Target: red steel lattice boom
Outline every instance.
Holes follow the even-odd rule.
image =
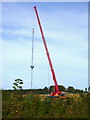
[[[42,38],[46,52],[46,53],[49,63],[52,75],[54,83],[55,83],[55,93],[54,91],[51,95],[53,96],[57,94],[58,94],[58,95],[62,93],[59,91],[58,85],[56,79],[55,73],[53,67],[50,57],[50,56],[47,46],[46,42],[42,28],[38,14],[38,12],[36,6],[34,8],[37,18],[40,30],[42,37]]]

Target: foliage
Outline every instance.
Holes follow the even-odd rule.
[[[22,85],[23,83],[21,79],[19,79],[21,78],[17,79],[16,79],[14,84],[13,82],[14,87],[13,85],[14,90],[19,90],[17,89],[21,90],[22,89]]]
[[[72,93],[83,93],[85,91],[78,89],[76,89],[72,86],[68,86],[70,87],[66,88],[62,85],[58,85],[60,91]],[[49,93],[53,92],[54,90],[54,86],[53,85],[49,87]]]
[[[11,111],[6,117],[7,118],[13,117],[14,118],[20,118],[19,112],[21,111],[23,106],[22,101],[22,97],[20,89],[21,90],[22,90],[22,86],[21,86],[23,83],[24,82],[20,79],[16,79],[14,83],[13,82],[14,87],[13,85],[14,91],[11,95],[11,99],[10,103],[11,109],[10,107]]]
[[[90,117],[90,114],[88,114],[88,109],[89,111],[88,105],[90,98],[90,94],[73,94],[69,93],[66,95],[66,99],[60,99],[62,98],[56,99],[54,99],[46,97],[44,99],[40,99],[45,95],[42,96],[41,94],[35,94],[32,92],[28,91],[28,94],[23,94],[25,95],[19,94],[15,95],[15,91],[15,90],[13,91],[3,91],[4,94],[3,99],[3,118],[30,118],[49,118],[88,118],[89,115]],[[14,97],[12,100],[12,92],[15,96]],[[18,112],[15,111],[17,110]],[[13,99],[13,103],[12,102]],[[10,109],[11,107],[12,109]],[[19,92],[20,94],[20,91]],[[17,96],[18,95],[20,96]],[[13,105],[13,108],[12,107]]]
[[[75,87],[69,86],[67,89],[68,92],[73,93],[75,89],[73,88]]]
[[[62,85],[60,85],[58,86],[60,91],[65,91],[67,89]]]

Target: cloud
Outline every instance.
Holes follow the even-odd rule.
[[[31,32],[30,31],[26,29],[27,30],[23,29],[18,29],[14,30],[8,29],[3,29],[3,33],[8,35],[8,34],[12,36],[12,35],[15,36],[19,36],[22,37],[20,36],[26,37],[24,36],[28,37],[26,36],[31,36]]]
[[[88,17],[87,9],[87,5],[78,3],[75,5],[79,7],[72,7],[70,2],[70,4],[64,3],[66,4],[59,3],[57,7],[54,5],[57,3],[52,3],[47,6],[47,3],[42,3],[42,7],[40,3],[36,3],[39,11],[42,25],[44,29],[45,36],[53,65],[54,67],[58,83],[67,86],[71,85],[82,89],[87,86],[88,76],[88,38],[87,15]],[[34,71],[33,88],[37,88],[41,87],[42,88],[48,85],[48,67],[49,67],[47,58],[39,29],[34,11],[33,9],[34,3],[3,3],[3,52],[2,50],[3,56],[3,73],[2,78],[4,82],[3,83],[3,87],[6,88],[11,88],[14,79],[16,79],[19,77],[24,80],[24,88],[30,88],[30,76],[31,54],[31,48],[32,42],[31,44],[32,36],[32,29],[34,26],[35,32],[34,54],[34,64],[35,66]],[[52,79],[51,72],[50,75],[50,85],[54,84]],[[69,5],[69,8],[65,7]],[[48,14],[47,12],[48,9]]]
[[[8,79],[6,78],[10,78],[8,80],[9,87],[10,86],[13,81],[15,79],[19,77],[23,79],[24,79],[24,88],[30,88],[30,73],[31,57],[31,41],[24,41],[23,39],[23,43],[19,43],[15,41],[4,41],[3,44],[3,77],[4,81]],[[57,75],[57,80],[59,84],[63,84],[66,86],[70,85],[70,84],[74,85],[78,88],[79,84],[75,83],[75,79],[78,80],[82,78],[82,74],[83,72],[83,78],[85,78],[84,76],[88,76],[84,73],[87,73],[87,58],[84,57],[84,58],[80,56],[80,54],[76,53],[79,55],[75,55],[68,50],[69,49],[62,50],[58,47],[57,47],[50,45],[49,44],[49,49],[52,62],[55,69],[56,77]],[[34,71],[34,75],[33,86],[34,88],[47,86],[48,84],[47,77],[48,79],[48,62],[47,57],[45,52],[44,47],[42,42],[35,42],[34,55],[34,64],[35,66]],[[50,84],[53,84],[53,81],[51,76],[50,79]],[[82,81],[86,83],[87,83],[87,81],[86,79]],[[7,84],[3,83],[5,84],[3,85],[7,87]],[[75,76],[76,73],[76,78],[74,78]],[[73,81],[72,82],[72,78],[73,76]],[[10,82],[11,80],[12,82]],[[28,82],[29,84],[27,84]]]

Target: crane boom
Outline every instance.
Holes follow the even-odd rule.
[[[39,17],[38,12],[36,6],[34,6],[34,8],[37,18],[40,30],[42,37],[42,38],[46,52],[46,53],[49,63],[52,75],[54,83],[55,83],[55,90],[54,94],[60,94],[60,93],[56,79],[55,73],[53,67],[50,57],[50,56],[47,46],[46,42],[42,28]]]

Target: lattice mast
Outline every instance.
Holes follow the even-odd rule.
[[[31,90],[32,88],[33,76],[33,70],[34,66],[33,63],[34,51],[34,27],[32,30],[32,52],[31,63],[31,67],[30,65],[31,69]]]

